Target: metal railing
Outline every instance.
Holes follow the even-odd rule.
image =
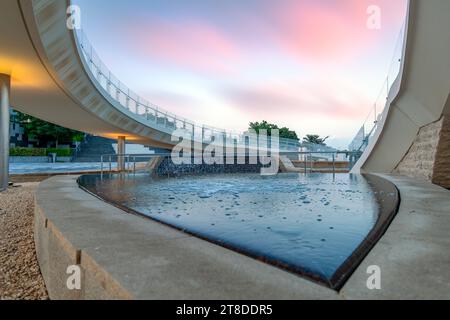
[[[110,154],[101,156],[101,174],[105,173],[105,165],[108,170],[107,172],[119,172],[119,159],[122,158],[124,162],[125,170],[127,172],[136,172],[136,166],[139,160],[145,159],[145,161],[139,161],[142,163],[147,163],[152,159],[158,157],[166,157],[171,155],[163,152],[163,154]],[[116,170],[113,170],[113,163],[116,163]]]
[[[123,109],[139,117],[139,120],[151,127],[170,134],[177,129],[183,129],[190,133],[193,141],[208,141],[213,139],[213,137],[221,136],[225,137],[227,144],[235,144],[240,145],[245,144],[246,134],[200,124],[169,112],[141,97],[125,85],[106,67],[93,47],[82,29],[75,29],[74,33],[80,49],[80,55],[88,68],[92,78],[96,80],[97,84],[101,86],[108,96],[120,105]],[[299,140],[280,138],[280,149],[285,150],[292,150],[300,145]]]
[[[371,139],[375,133],[378,126],[382,121],[382,117],[389,101],[388,101],[390,90],[398,77],[400,72],[403,56],[403,49],[406,35],[407,27],[406,23],[408,19],[405,19],[398,36],[392,59],[390,63],[387,76],[384,80],[378,95],[375,100],[370,111],[361,127],[349,146],[349,151],[356,151],[362,153],[368,145]]]
[[[302,163],[304,172],[321,171],[314,167],[316,164],[323,163],[331,164],[331,167],[324,168],[334,173],[338,172],[336,165],[340,162],[348,162],[348,170],[350,170],[356,161],[359,154],[358,152],[338,151],[331,152],[321,151],[317,152],[311,151],[288,151],[274,154],[275,156],[280,157],[280,161],[290,161],[290,164],[296,168],[292,161]],[[172,153],[160,153],[156,154],[110,154],[101,156],[101,176],[105,173],[116,173],[121,172],[119,165],[119,159],[123,158],[124,168],[123,172],[135,174],[138,169],[137,165],[140,163],[147,163],[151,160],[158,157],[165,158],[170,158]],[[247,153],[245,154],[237,154],[233,156],[246,158],[253,157],[259,157],[259,155],[254,155]],[[195,158],[200,157],[204,160],[205,156],[195,156],[193,155],[190,157]],[[340,156],[349,160],[339,160]],[[116,164],[115,168],[112,164]]]

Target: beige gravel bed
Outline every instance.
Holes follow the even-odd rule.
[[[11,188],[7,191],[0,193],[0,299],[48,299],[48,297],[45,286],[39,267],[36,256],[33,235],[34,193],[39,183],[33,182],[31,183],[22,183],[18,186]]]

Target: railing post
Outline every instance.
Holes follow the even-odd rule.
[[[336,172],[335,163],[335,155],[334,153],[332,157],[333,163],[333,174],[337,173]]]
[[[386,82],[387,82],[386,91],[387,89],[386,100],[388,100],[389,96],[389,77],[388,75]]]
[[[308,156],[307,154],[303,154],[304,166],[305,175],[307,172],[307,160]]]

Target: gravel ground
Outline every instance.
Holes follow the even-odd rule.
[[[38,182],[32,182],[30,183],[22,183],[18,186],[11,188],[7,191],[0,194],[0,300],[4,299],[43,300],[48,299],[48,297],[45,286],[39,267],[36,256],[33,235],[34,195]]]

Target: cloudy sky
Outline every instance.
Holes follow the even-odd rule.
[[[345,148],[364,121],[380,91],[383,82],[388,72],[406,12],[406,0],[164,0],[135,0],[121,1],[99,0],[76,0],[81,9],[83,29],[105,63],[119,79],[140,95],[167,110],[193,120],[217,127],[241,131],[246,130],[250,121],[266,120],[296,130],[300,136],[311,133],[330,136],[332,145]],[[381,10],[381,29],[375,30],[367,28],[367,7],[377,5]]]

